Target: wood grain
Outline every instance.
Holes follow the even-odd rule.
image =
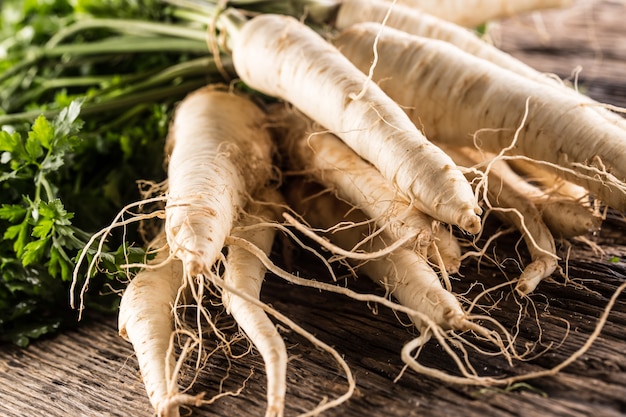
[[[269,277],[263,291],[263,299],[340,352],[354,371],[358,387],[356,393],[347,403],[323,415],[352,417],[375,416],[403,417],[424,416],[622,416],[626,414],[626,301],[621,296],[600,336],[588,352],[556,376],[533,380],[512,390],[454,386],[407,371],[395,384],[394,380],[403,370],[399,350],[414,334],[391,312],[338,296],[290,285],[275,277]],[[0,350],[0,417],[73,416],[148,416],[152,414],[130,345],[117,335],[115,318],[92,315],[78,329],[33,344],[25,350],[5,345]],[[626,8],[623,2],[605,1],[579,1],[571,10],[551,11],[530,17],[516,18],[500,23],[492,35],[499,46],[538,69],[566,77],[580,64],[580,85],[599,101],[626,106]],[[585,244],[572,245],[568,270],[572,283],[564,286],[562,278],[542,284],[532,297],[541,325],[543,343],[563,343],[544,355],[511,368],[503,359],[477,355],[474,359],[475,368],[490,374],[511,375],[551,368],[577,350],[590,334],[609,297],[626,278],[626,226],[620,216],[612,216],[598,234],[589,237],[606,251],[597,256]],[[228,396],[193,410],[193,416],[263,416],[265,411],[265,383],[262,360],[255,350],[234,361],[219,351],[207,360],[207,366],[198,374],[192,393],[205,392],[208,399],[218,393],[221,382],[223,391],[235,391],[245,384],[239,396]],[[304,413],[326,399],[342,395],[346,388],[346,380],[332,359],[287,329],[283,332],[289,351],[287,416]],[[478,281],[487,286],[502,282],[517,273],[516,254],[518,236],[512,235],[500,240],[492,253],[501,261],[500,269],[487,262],[466,261],[454,284],[458,291],[478,291],[470,285]],[[502,299],[492,314],[512,329],[520,307],[506,286],[499,295]],[[453,372],[455,368],[436,343],[429,343],[422,356],[423,363]],[[322,267],[304,253],[296,253],[291,262],[308,277],[327,280]],[[536,341],[539,333],[536,322],[529,318],[519,325],[519,343]],[[359,291],[380,292],[372,282],[360,280],[349,285]],[[236,330],[228,316],[218,319],[229,337],[236,337]],[[185,367],[182,383],[185,387],[196,374],[192,362]],[[244,352],[248,345],[243,340],[233,344],[234,352]],[[215,341],[207,338],[205,349],[216,348]],[[562,245],[560,254],[565,258],[567,247]],[[573,282],[584,284],[587,290],[576,287]],[[537,30],[540,20],[546,31]],[[609,262],[615,256],[620,262]]]

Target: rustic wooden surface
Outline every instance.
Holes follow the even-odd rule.
[[[626,416],[626,296],[621,297],[609,317],[609,322],[589,351],[556,376],[532,380],[514,390],[488,389],[447,385],[407,370],[397,383],[392,382],[401,371],[400,348],[413,335],[391,311],[380,308],[375,315],[367,305],[338,296],[292,286],[270,276],[262,298],[342,353],[354,372],[358,386],[356,394],[345,404],[324,414],[330,416],[533,416]],[[8,346],[0,347],[0,417],[69,416],[148,416],[152,414],[130,345],[117,336],[115,318],[95,316],[78,329],[21,349]],[[580,64],[579,85],[596,99],[626,107],[626,6],[623,1],[582,1],[578,2],[572,9],[505,21],[493,33],[499,46],[540,70],[568,77]],[[582,244],[573,245],[568,268],[570,279],[586,284],[587,290],[563,284],[563,278],[555,277],[555,283],[543,283],[532,297],[540,316],[543,342],[559,342],[566,332],[566,319],[569,324],[569,335],[560,347],[538,358],[509,368],[502,359],[476,358],[476,370],[510,375],[553,367],[579,348],[589,335],[609,297],[626,277],[626,224],[615,215],[592,239],[606,251],[599,256]],[[220,381],[228,375],[222,390],[237,390],[251,374],[239,396],[227,396],[192,411],[194,416],[264,416],[265,384],[262,359],[254,352],[230,363],[223,354],[214,354],[198,377],[193,393],[205,392],[208,398],[218,393]],[[288,417],[310,410],[319,402],[342,395],[347,383],[331,359],[293,333],[283,332],[289,351],[287,413]],[[460,292],[476,280],[492,285],[504,281],[503,273],[515,275],[515,263],[504,261],[502,271],[486,263],[478,267],[472,260],[463,265],[463,277],[454,283]],[[513,326],[518,308],[513,296],[505,297],[494,315],[508,326]],[[432,342],[422,356],[426,364],[454,371],[450,362]],[[501,241],[495,250],[500,260],[515,255],[515,235]],[[520,327],[520,341],[537,339],[538,329],[530,319]],[[371,283],[364,280],[350,285],[361,291],[378,291]],[[311,259],[303,256],[294,260],[301,267],[311,265]],[[191,367],[185,369],[184,383],[195,375]],[[311,274],[321,279],[317,268],[309,266]],[[234,350],[244,351],[245,343],[237,343]],[[207,340],[206,347],[212,349],[216,344]],[[619,263],[608,261],[617,256]]]

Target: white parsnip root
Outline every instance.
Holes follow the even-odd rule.
[[[401,350],[406,367],[449,383],[480,385],[505,384],[543,373],[512,377],[481,376],[472,363],[469,348],[488,355],[502,355],[511,364],[518,358],[516,338],[495,319],[471,312],[485,307],[454,293],[452,274],[463,275],[460,233],[483,234],[480,216],[484,209],[519,229],[531,261],[520,260],[521,272],[514,290],[523,298],[560,269],[555,237],[566,239],[588,234],[600,228],[599,202],[618,210],[626,211],[626,122],[603,106],[491,46],[466,29],[493,19],[543,8],[567,6],[572,0],[395,0],[346,0],[334,2],[310,2],[312,15],[329,17],[327,39],[294,17],[259,13],[248,19],[232,9],[212,18],[216,32],[229,45],[236,76],[248,88],[270,97],[240,92],[237,86],[209,85],[188,95],[175,109],[166,143],[167,185],[162,233],[149,246],[149,259],[124,291],[119,312],[119,333],[133,344],[149,399],[157,417],[180,417],[180,406],[208,404],[202,394],[192,395],[179,387],[179,374],[191,348],[202,349],[203,325],[214,322],[202,304],[208,293],[218,297],[264,360],[267,381],[267,417],[284,417],[286,409],[288,349],[271,317],[332,355],[345,373],[349,388],[340,398],[322,402],[305,415],[316,415],[349,399],[356,387],[349,366],[340,353],[261,300],[261,291],[267,270],[289,282],[339,294],[407,314],[420,333]],[[356,275],[364,274],[385,289],[384,296],[358,293],[346,287],[291,275],[272,263],[271,256],[276,230],[281,230],[321,258],[330,271],[338,260]],[[459,368],[452,374],[422,365],[418,359],[424,345],[433,337]],[[181,308],[196,302],[198,310],[196,330],[179,329]],[[327,258],[302,242],[298,231],[333,254]],[[194,346],[178,346],[187,334]]]
[[[397,248],[386,256],[357,262],[357,270],[366,275],[382,286],[403,305],[424,314],[443,329],[460,329],[465,326],[466,316],[459,302],[454,295],[443,288],[437,275],[422,255],[406,248]],[[384,234],[368,239],[371,231],[366,223],[367,217],[361,212],[327,193],[319,193],[319,186],[293,181],[286,193],[286,197],[291,207],[299,213],[316,229],[329,229],[328,238],[340,247],[347,250],[358,248],[366,253],[372,253],[384,250],[388,245]],[[417,328],[424,332],[426,327],[421,316],[410,316]],[[353,223],[338,230],[332,229],[341,222]]]
[[[414,207],[385,180],[378,170],[358,155],[337,137],[325,131],[318,131],[310,120],[296,111],[277,106],[274,110],[274,124],[277,131],[277,141],[283,157],[287,159],[286,165],[289,170],[306,173],[363,212],[387,232],[393,240],[404,240],[408,246],[416,250],[429,245],[433,239],[433,227],[434,220]],[[409,236],[414,237],[406,241]]]
[[[338,136],[360,156],[371,163],[419,209],[438,220],[455,225],[474,234],[480,229],[479,208],[475,203],[471,187],[449,157],[425,138],[394,102],[354,67],[340,52],[307,26],[291,17],[274,15],[260,15],[247,22],[233,40],[233,63],[238,74],[249,86],[271,96],[277,97],[289,102],[319,124]]]
[[[264,112],[249,99],[211,86],[192,93],[178,107],[169,133],[167,147],[168,161],[168,194],[165,225],[168,242],[173,255],[181,259],[187,273],[193,275],[209,273],[222,249],[225,239],[229,234],[239,209],[244,207],[249,196],[256,188],[265,184],[270,178],[272,167],[271,163],[272,141],[265,127],[266,119]]]
[[[404,307],[410,309],[407,313],[420,333],[419,337],[407,343],[403,349],[403,360],[409,367],[432,375],[444,381],[465,382],[475,378],[491,383],[490,377],[480,377],[467,371],[475,372],[466,355],[463,359],[449,348],[449,337],[454,337],[455,332],[471,331],[493,344],[503,356],[509,359],[517,355],[510,344],[506,347],[499,333],[490,330],[477,323],[474,317],[467,314],[456,296],[442,286],[440,278],[422,255],[406,248],[400,247],[383,256],[372,256],[388,247],[384,233],[373,238],[366,224],[364,214],[328,193],[320,193],[320,184],[293,181],[289,184],[286,197],[292,207],[301,214],[314,230],[323,230],[325,235],[335,246],[326,248],[332,251],[337,247],[352,253],[356,247],[372,255],[367,259],[363,257],[350,260],[359,274],[365,275],[380,285]],[[409,353],[427,342],[434,335],[438,339],[464,376],[456,377],[443,371],[433,371],[420,365],[416,357]],[[511,342],[510,336],[504,329],[500,328],[502,335]]]
[[[182,264],[179,260],[168,258],[169,252],[163,235],[154,245],[158,255],[141,271],[137,274],[127,287],[122,298],[118,318],[120,335],[132,343],[135,351],[148,397],[158,417],[179,417],[179,406],[186,404],[196,404],[201,402],[201,396],[193,396],[180,393],[177,382],[176,359],[174,353],[173,336],[174,332],[173,319],[175,306],[185,279]]]
[[[439,266],[442,271],[448,274],[454,274],[458,272],[461,266],[462,249],[458,240],[450,229],[442,225],[440,225],[434,229],[435,240],[427,247],[427,256],[430,262]]]
[[[566,182],[561,180],[562,192],[555,188],[555,183],[551,184],[553,189],[542,188],[531,183],[527,179],[520,176],[503,160],[498,160],[494,154],[482,154],[473,149],[465,147],[462,152],[474,161],[476,165],[488,166],[490,172],[521,194],[525,196],[537,207],[543,220],[555,237],[564,238],[571,238],[587,234],[599,230],[601,219],[589,206],[585,199],[587,191],[570,183],[566,185],[572,187],[568,192],[565,188]]]
[[[608,123],[626,128],[626,119],[608,109],[605,105],[579,93],[553,74],[545,74],[540,72],[477,36],[474,32],[442,18],[432,15],[427,12],[398,3],[391,5],[388,1],[378,0],[342,0],[333,25],[340,30],[347,29],[358,23],[371,22],[379,23],[412,35],[444,41],[458,48],[467,53],[531,80],[556,89],[562,94],[568,94],[581,105],[595,110],[605,118]],[[550,2],[537,2],[549,6]],[[558,1],[552,6],[558,6]]]
[[[244,294],[256,300],[260,299],[260,293],[266,270],[261,260],[254,254],[239,246],[231,245],[228,249],[225,265],[224,280],[232,290],[224,290],[222,296],[224,307],[233,317],[260,353],[265,363],[267,379],[267,406],[266,417],[281,417],[284,411],[286,389],[287,351],[285,344],[275,325],[271,321],[262,308],[241,297]],[[282,199],[275,190],[267,189],[261,193],[261,201],[248,203],[246,214],[238,222],[231,236],[244,240],[257,247],[268,256],[274,241],[275,230],[271,227],[253,227],[259,223],[276,221],[278,216],[276,206]]]
[[[528,79],[464,52],[448,43],[419,37],[389,28],[382,30],[379,24],[364,23],[343,31],[335,41],[340,50],[362,71],[368,72],[371,65],[373,43],[377,42],[379,59],[374,71],[374,80],[379,81],[384,91],[404,108],[415,123],[423,127],[425,134],[433,140],[458,146],[477,146],[484,150],[498,153],[505,149],[510,153],[548,162],[563,177],[587,188],[593,196],[610,206],[620,210],[626,209],[626,152],[615,152],[626,143],[626,130],[607,122],[606,118],[593,108],[583,105],[571,95]],[[591,137],[595,146],[587,146]]]
[[[582,206],[590,206],[590,198],[588,190],[581,186],[566,180],[559,176],[554,172],[550,170],[538,163],[527,159],[511,158],[507,162],[515,172],[522,176],[529,182],[537,184],[549,194],[575,201],[578,201]]]
[[[541,213],[533,203],[530,197],[505,178],[498,175],[496,170],[489,170],[493,165],[488,165],[486,169],[487,180],[483,181],[471,170],[466,175],[479,187],[485,184],[487,197],[484,202],[500,217],[507,223],[514,225],[522,234],[531,256],[532,262],[525,267],[516,284],[516,291],[522,295],[526,295],[533,291],[540,282],[551,275],[558,267],[558,258],[554,239],[550,230],[543,220]],[[446,147],[446,151],[455,159],[458,164],[470,168],[474,167],[481,162],[473,150]]]
[[[174,312],[178,290],[184,286],[201,289],[205,284],[203,277],[213,275],[213,265],[219,257],[235,220],[255,190],[265,186],[271,175],[272,142],[266,126],[266,114],[248,98],[230,93],[217,86],[209,86],[187,96],[178,106],[170,130],[167,143],[169,186],[165,215],[165,234],[169,251],[156,260],[167,262],[152,272],[151,267],[134,278],[124,296],[120,313],[120,332],[131,340],[136,351],[150,400],[159,417],[178,417],[180,404],[197,403],[197,398],[178,394],[172,341],[174,330]],[[282,413],[281,389],[272,390],[272,416]],[[236,301],[230,308],[245,328],[249,328]],[[197,291],[190,291],[189,299],[194,293],[200,309],[202,300]],[[253,287],[250,293],[258,293]]]
[[[414,8],[439,17],[455,23],[461,26],[473,28],[489,20],[498,19],[541,9],[566,7],[572,4],[574,0],[397,0],[398,4]]]
[[[382,0],[346,0],[341,3],[333,25],[340,30],[348,29],[356,24],[369,22],[383,24],[388,27],[416,36],[444,41],[474,56],[490,62],[530,79],[553,86],[564,87],[562,82],[551,75],[543,74],[501,50],[477,36],[474,32],[437,16],[421,10],[397,3],[392,6],[389,2]]]

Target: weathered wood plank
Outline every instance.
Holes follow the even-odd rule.
[[[553,10],[522,17],[514,18],[495,25],[491,33],[496,45],[531,66],[541,71],[557,74],[561,78],[574,82],[577,78],[582,91],[596,99],[620,106],[626,107],[626,86],[624,81],[626,72],[626,40],[624,36],[624,21],[626,14],[626,2],[619,0],[579,0],[567,11]]]
[[[375,315],[367,305],[341,297],[287,284],[272,276],[263,290],[263,299],[342,353],[354,371],[358,386],[357,392],[348,403],[324,415],[352,417],[373,416],[550,416],[624,416],[626,410],[626,304],[622,296],[602,333],[589,351],[558,375],[535,380],[508,393],[501,389],[453,386],[407,371],[394,383],[403,366],[399,356],[402,345],[412,337],[411,329],[402,325],[394,314],[381,307]],[[0,417],[39,416],[150,416],[151,411],[130,345],[117,336],[115,317],[93,317],[77,330],[35,343],[26,350],[4,346],[0,351]],[[578,65],[584,66],[579,80],[597,100],[626,106],[625,64],[626,60],[626,10],[623,2],[582,0],[572,10],[542,13],[549,37],[544,41],[530,17],[513,19],[501,24],[497,44],[540,70],[566,76]],[[597,256],[583,244],[573,245],[568,271],[571,279],[588,287],[592,292],[567,285],[557,276],[554,283],[543,283],[532,297],[541,322],[543,343],[560,342],[569,330],[563,345],[536,359],[518,364],[512,370],[502,358],[475,357],[476,369],[508,375],[549,368],[564,360],[584,343],[611,294],[626,278],[626,224],[617,217],[592,238],[607,251]],[[194,416],[245,416],[264,415],[265,383],[262,360],[255,351],[230,363],[224,354],[216,353],[199,374],[192,393],[206,392],[207,399],[217,394],[224,376],[223,390],[236,390],[246,383],[238,397],[226,397],[194,410]],[[346,380],[329,357],[292,332],[283,332],[290,353],[287,416],[306,412],[327,397],[334,398],[345,392]],[[506,281],[503,274],[516,275],[517,264],[504,259],[515,254],[516,236],[511,236],[499,242],[495,252],[503,262],[501,270],[487,263],[466,262],[455,286],[458,291],[465,291],[475,280],[490,285]],[[504,287],[499,308],[491,313],[509,327],[514,326],[520,306]],[[422,357],[425,364],[453,372],[453,363],[431,342]],[[328,279],[310,257],[300,254],[293,260],[300,270],[303,266],[311,278]],[[538,329],[534,320],[526,320],[519,326],[519,342],[537,340]],[[379,291],[372,283],[363,280],[349,285],[360,291]],[[195,374],[192,364],[184,369],[183,385],[188,384]],[[247,346],[245,342],[234,343],[235,352],[244,352]],[[226,316],[219,321],[226,327],[233,325]],[[205,349],[213,349],[216,343],[209,339]],[[613,255],[621,259],[617,264],[608,261]]]

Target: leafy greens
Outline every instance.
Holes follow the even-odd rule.
[[[1,4],[0,42],[0,273],[0,341],[8,341],[24,346],[37,337],[77,323],[77,312],[69,307],[69,285],[77,256],[93,233],[108,225],[122,207],[142,198],[136,182],[146,179],[156,182],[163,180],[163,144],[173,104],[186,93],[213,80],[223,80],[205,44],[203,30],[189,22],[178,23],[172,31],[173,10],[157,0],[7,0]],[[110,237],[87,301],[91,306],[111,311],[119,298],[114,294],[127,274],[118,265],[140,260],[145,237],[129,229]]]

